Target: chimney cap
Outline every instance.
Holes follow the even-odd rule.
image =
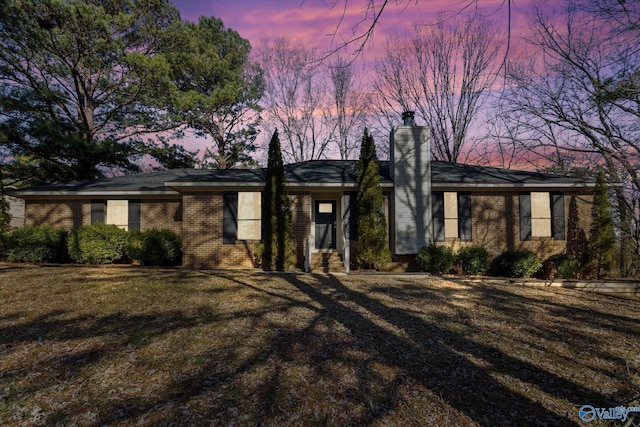
[[[402,112],[403,125],[406,126],[413,126],[415,125],[414,116],[414,111],[409,110]]]

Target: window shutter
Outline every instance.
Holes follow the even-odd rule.
[[[343,219],[344,228],[345,236],[347,240],[355,240],[357,237],[356,231],[357,227],[357,192],[346,192],[343,196],[343,206],[345,206],[345,211]]]
[[[524,241],[531,240],[531,200],[530,193],[520,193],[519,196],[520,223],[520,240]]]
[[[432,195],[432,201],[434,236],[434,241],[445,241],[444,200],[444,192],[434,192]]]
[[[458,216],[459,232],[459,236],[462,241],[472,241],[472,214],[471,193],[458,193]]]
[[[140,231],[140,208],[141,200],[129,200],[128,207],[128,231]]]
[[[552,225],[551,223],[552,231],[552,235],[555,240],[565,240],[565,223],[564,200],[564,193],[558,192],[552,192],[551,195],[551,207]]]
[[[237,216],[238,196],[238,192],[225,192],[223,195],[223,244],[234,244],[237,239]]]
[[[105,200],[91,200],[91,224],[98,223],[104,223]]]

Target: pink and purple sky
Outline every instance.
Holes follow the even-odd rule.
[[[371,22],[372,12],[366,13],[370,0],[173,0],[174,6],[178,8],[183,19],[195,21],[201,16],[214,16],[222,20],[227,28],[235,30],[244,38],[249,40],[255,48],[261,40],[285,37],[300,41],[311,47],[327,49],[353,37],[354,27],[360,22],[355,30],[357,34],[361,34]],[[374,36],[363,53],[364,60],[375,57],[376,53],[383,50],[387,35],[408,32],[415,25],[431,22],[441,13],[452,15],[464,9],[464,13],[478,13],[494,21],[507,32],[507,0],[389,0],[375,31]],[[517,34],[526,27],[526,17],[534,0],[512,0],[511,5],[513,34]],[[381,4],[383,0],[375,0],[374,4]],[[340,28],[337,37],[331,36]]]
[[[255,48],[264,40],[286,37],[324,52],[342,44],[346,40],[362,34],[371,24],[373,13],[368,7],[371,0],[173,0],[173,5],[179,9],[182,19],[196,22],[200,16],[215,17],[221,19],[226,27],[235,30]],[[461,13],[467,16],[475,13],[491,20],[507,35],[508,27],[508,0],[389,0],[371,38],[357,60],[366,64],[371,63],[384,52],[388,35],[409,33],[417,25],[432,23],[442,14],[449,16]],[[512,51],[517,50],[518,41],[528,30],[527,21],[534,4],[545,0],[511,0],[511,21]],[[203,149],[208,143],[199,139],[188,138],[183,142],[188,149]],[[266,136],[260,135],[259,146],[264,145]],[[258,160],[262,160],[263,153],[261,149],[256,155]],[[383,0],[373,0],[374,5],[380,5]],[[341,52],[348,55],[354,50]]]

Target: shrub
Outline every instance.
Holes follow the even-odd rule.
[[[432,244],[422,248],[416,258],[417,261],[423,270],[427,271],[431,274],[439,274],[448,273],[453,267],[456,259],[455,254],[452,248],[447,246],[439,246]]]
[[[489,268],[491,260],[491,257],[489,253],[483,246],[477,245],[462,247],[458,253],[457,258],[461,265],[463,272],[470,275],[478,275],[485,274]]]
[[[547,259],[548,262],[552,262],[556,268],[555,277],[566,279],[572,279],[576,278],[579,270],[580,266],[578,259],[574,256],[566,253],[562,253],[553,255]]]
[[[65,262],[68,258],[66,247],[66,238],[67,234],[65,230],[46,225],[39,226],[26,226],[12,230],[7,237],[7,247],[8,251],[7,256],[10,261],[29,262]]]
[[[171,230],[163,229],[164,230],[150,229],[140,234],[141,245],[140,249],[139,258],[132,258],[140,260],[145,265],[171,266],[180,264],[182,253],[181,249],[182,243],[180,236]],[[134,247],[136,238],[138,237],[134,237]]]
[[[530,277],[542,268],[542,262],[538,256],[532,251],[523,250],[521,251],[508,251],[504,252],[497,257],[495,261],[496,267],[496,272],[500,275],[511,277]]]
[[[82,226],[71,231],[69,235],[68,247],[71,258],[77,262],[83,263],[96,264],[112,263],[123,260],[125,253],[125,248],[129,239],[129,233],[115,225],[108,225],[100,223],[96,223],[89,226]]]
[[[125,247],[125,255],[129,260],[136,261],[141,261],[143,254],[143,234],[138,231],[130,232],[128,241]]]

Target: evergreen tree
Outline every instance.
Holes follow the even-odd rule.
[[[387,246],[386,237],[387,233],[384,212],[384,202],[380,180],[379,167],[373,138],[365,128],[362,142],[359,162],[357,204],[357,233],[356,244],[358,264],[368,268],[373,267],[378,268],[384,263],[390,261],[390,252]]]
[[[263,269],[268,270],[284,270],[293,264],[294,241],[290,203],[285,187],[286,183],[280,143],[277,130],[273,134],[269,144],[265,186],[262,199],[262,216],[264,248],[262,259]]]
[[[6,238],[10,228],[10,222],[9,205],[5,198],[4,183],[4,175],[2,170],[2,166],[0,164],[0,259],[4,255],[4,251],[6,242]]]
[[[600,278],[602,273],[612,267],[615,261],[616,237],[614,227],[614,223],[610,209],[611,207],[608,196],[608,192],[603,173],[598,173],[592,210],[592,221],[589,239],[588,240],[585,263],[588,269],[594,274],[596,278]]]

